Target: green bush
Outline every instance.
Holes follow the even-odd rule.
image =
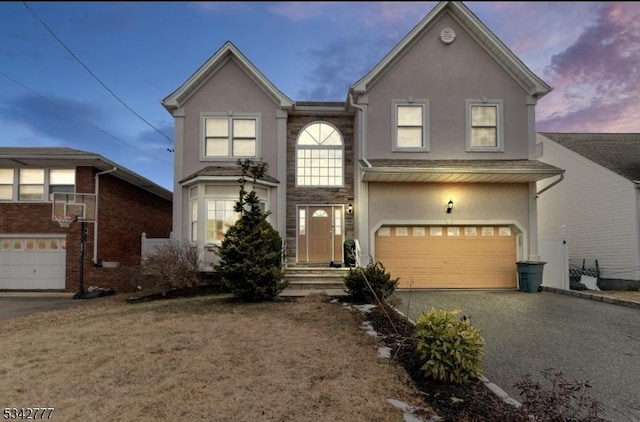
[[[259,198],[254,190],[249,192],[245,190],[246,177],[251,176],[254,182],[266,174],[267,164],[262,162],[256,163],[251,160],[238,161],[238,165],[242,168],[242,174],[239,200],[236,205],[235,211],[241,214],[240,219],[227,232],[221,246],[216,252],[221,259],[214,269],[224,286],[233,292],[238,298],[249,301],[274,300],[287,285],[282,267],[282,241],[279,234],[266,219],[269,213],[261,211]]]
[[[216,267],[217,274],[220,278],[223,284],[242,300],[253,301],[273,300],[286,287],[286,283],[283,279],[284,275],[281,265],[281,256],[282,242],[278,233],[265,219],[255,224],[242,218],[229,229],[219,251],[222,260]]]
[[[470,319],[463,316],[460,320],[456,317],[460,310],[449,311],[433,309],[427,313],[422,313],[417,320],[414,335],[422,364],[421,368],[427,377],[440,381],[458,384],[466,383],[470,378],[479,376],[482,371],[482,361],[484,350],[484,341],[478,329],[472,325]]]
[[[351,298],[351,300],[358,302],[371,303],[375,303],[376,297],[381,300],[391,295],[397,287],[400,278],[392,279],[390,273],[387,272],[382,263],[378,262],[374,264],[370,263],[366,268],[361,268],[350,269],[348,274],[344,277],[345,291]]]

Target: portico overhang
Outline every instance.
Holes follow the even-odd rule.
[[[238,183],[242,175],[242,170],[236,167],[209,166],[179,181],[179,184],[186,187],[202,182],[214,182]],[[279,181],[270,175],[266,175],[261,178],[256,180],[256,185],[267,186],[279,186]],[[244,176],[248,183],[253,183],[253,178],[249,176]]]
[[[360,163],[364,182],[438,183],[521,183],[536,182],[551,177],[563,174],[565,170],[536,160],[411,160],[389,159],[371,159]]]

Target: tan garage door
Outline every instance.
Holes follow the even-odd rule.
[[[375,251],[376,259],[381,262],[394,278],[400,277],[399,288],[517,288],[516,243],[516,235],[509,226],[385,226],[377,231],[375,237]]]

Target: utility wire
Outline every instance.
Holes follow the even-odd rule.
[[[0,74],[15,84],[41,98],[51,104],[55,106],[56,104],[50,99],[34,90],[0,70]],[[112,134],[92,123],[91,124],[92,126],[104,134],[117,141],[135,150],[139,150],[139,149],[124,141]],[[164,160],[153,155],[149,154],[153,158],[161,162],[172,165],[172,163],[168,161]],[[145,151],[146,155],[149,153]]]
[[[112,90],[82,61],[76,55],[54,32],[29,6],[24,0],[22,3],[29,11],[47,30],[58,42],[89,74],[106,90],[118,101],[125,107],[141,120],[169,141],[169,144],[172,145],[174,141],[152,124],[145,119],[127,104]],[[167,148],[168,152],[173,152],[173,149]]]

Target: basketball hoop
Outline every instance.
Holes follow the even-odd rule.
[[[59,216],[54,216],[53,215],[52,220],[58,223],[60,227],[64,228],[68,228],[72,222],[76,221],[77,217],[74,215],[61,215]]]

